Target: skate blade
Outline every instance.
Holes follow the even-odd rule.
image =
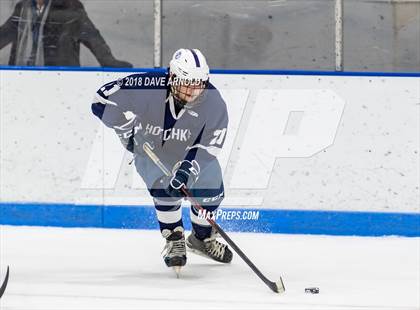
[[[177,278],[181,277],[180,276],[181,266],[174,266],[173,269],[175,273]]]

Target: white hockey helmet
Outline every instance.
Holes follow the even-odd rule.
[[[172,95],[183,105],[194,104],[204,91],[209,79],[209,68],[206,59],[199,49],[179,49],[174,53],[169,65],[169,72],[171,80],[171,89]]]
[[[175,74],[178,78],[188,80],[196,80],[207,81],[209,78],[209,68],[206,60],[204,56],[199,49],[179,49],[174,53],[169,65],[170,73]]]

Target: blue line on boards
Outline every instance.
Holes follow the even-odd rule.
[[[220,225],[228,231],[267,233],[303,234],[357,236],[387,236],[391,235],[413,237],[420,237],[420,213],[371,212],[353,211],[288,210],[278,209],[256,209],[246,209],[247,210],[259,211],[258,220],[247,220],[222,218],[217,220]],[[0,224],[7,225],[49,226],[66,227],[89,227],[135,229],[158,229],[158,225],[153,206],[99,205],[80,205],[68,203],[30,203],[0,202]],[[183,216],[186,220],[189,216],[189,208],[183,208]],[[244,211],[245,209],[232,208],[223,208],[224,211]],[[187,219],[185,229],[191,229],[190,224]]]

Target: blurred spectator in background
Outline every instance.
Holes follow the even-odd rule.
[[[93,54],[101,66],[108,67],[133,67],[130,63],[115,59],[109,47],[88,16],[80,0],[22,0],[16,4],[12,15],[0,28],[0,49],[12,42],[9,65],[28,66],[80,66],[80,43],[84,44]]]

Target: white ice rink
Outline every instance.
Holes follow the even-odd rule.
[[[10,265],[10,280],[5,294],[0,302],[0,310],[117,309],[323,309],[391,310],[420,309],[420,238],[374,238],[231,233],[232,238],[272,281],[282,274],[286,287],[286,293],[279,295],[270,291],[236,255],[231,265],[221,265],[190,253],[181,278],[176,280],[172,270],[166,268],[160,255],[164,243],[158,231],[130,230],[72,229],[0,226],[1,254],[1,276],[4,277],[6,266]],[[304,287],[316,286],[320,288],[320,295],[304,294]]]

